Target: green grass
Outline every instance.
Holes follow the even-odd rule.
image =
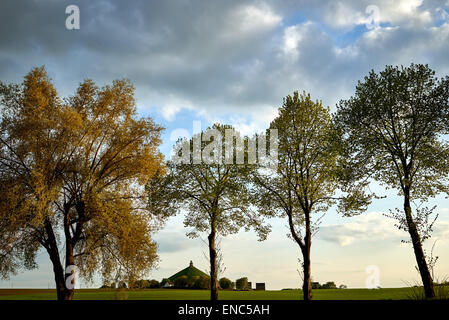
[[[188,290],[166,289],[126,290],[96,289],[80,289],[75,291],[74,300],[118,300],[122,299],[135,300],[209,300],[209,290]],[[313,298],[316,300],[393,300],[412,299],[413,288],[385,288],[383,289],[321,289],[313,290]],[[219,299],[228,300],[297,300],[302,299],[302,294],[300,290],[279,290],[275,291],[219,291]],[[0,300],[52,300],[56,299],[56,294],[54,289],[0,289]]]

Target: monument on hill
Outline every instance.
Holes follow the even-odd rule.
[[[188,279],[190,279],[194,277],[208,277],[208,275],[195,267],[194,266],[192,261],[190,261],[189,266],[186,268],[176,273],[168,278],[170,282],[174,282],[176,278],[183,276],[187,276]]]

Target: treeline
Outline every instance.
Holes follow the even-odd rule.
[[[266,130],[265,139],[270,146],[270,157],[276,157],[278,161],[276,168],[253,164],[249,152],[242,158],[226,151],[226,135],[234,130],[230,125],[217,124],[193,136],[190,141],[179,140],[174,148],[177,161],[167,161],[167,172],[147,185],[151,210],[165,217],[179,213],[181,208],[188,209],[183,225],[190,228],[188,235],[195,237],[200,232],[208,232],[208,237],[211,277],[211,300],[218,300],[217,255],[215,241],[217,234],[225,235],[253,228],[263,241],[271,229],[264,222],[265,217],[281,217],[287,220],[291,236],[302,253],[301,265],[303,282],[302,288],[304,301],[312,299],[311,270],[311,254],[312,238],[317,232],[322,215],[333,205],[342,216],[353,216],[365,211],[373,200],[383,196],[370,191],[370,183],[376,181],[385,188],[397,190],[403,201],[387,215],[397,220],[397,228],[408,232],[415,256],[426,298],[435,297],[433,280],[428,265],[432,262],[423,249],[423,242],[429,238],[437,215],[425,205],[428,199],[449,192],[449,146],[443,136],[449,132],[449,77],[439,79],[427,65],[412,65],[408,67],[387,66],[380,74],[373,71],[356,85],[354,96],[338,103],[336,112],[332,113],[318,100],[313,100],[310,94],[296,92],[285,97],[276,117]],[[255,151],[252,139],[235,134],[235,148],[247,151]]]
[[[167,278],[162,279],[160,282],[154,279],[148,280],[139,280],[135,281],[129,285],[122,281],[117,283],[112,281],[110,284],[103,284],[99,289],[150,289],[163,288],[167,284],[172,284],[167,288],[182,289],[210,289],[210,276],[193,276],[189,277],[184,275],[178,277],[172,281]],[[247,277],[239,278],[234,282],[225,277],[219,278],[219,289],[226,290],[250,290],[248,279]]]
[[[312,282],[312,289],[337,289],[337,285],[333,281],[329,281],[323,284],[318,283],[320,282]],[[338,288],[342,289],[346,287],[345,285],[340,285]]]
[[[184,275],[177,278],[172,282],[169,279],[165,278],[160,281],[154,279],[148,280],[137,280],[128,286],[125,282],[121,281],[117,283],[113,282],[109,284],[103,284],[99,289],[154,289],[163,288],[168,282],[173,284],[168,288],[179,289],[210,289],[210,277],[206,276],[195,276],[189,277]],[[238,279],[234,282],[225,277],[219,278],[219,289],[224,290],[231,290],[246,291],[251,290],[247,277],[243,277]],[[337,289],[337,286],[334,281],[329,281],[321,285],[319,282],[311,282],[312,289]],[[340,285],[338,288],[343,289],[347,288],[346,285]],[[434,284],[437,285],[447,285],[448,282],[441,284]]]

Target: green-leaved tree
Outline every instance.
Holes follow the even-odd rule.
[[[348,157],[346,181],[360,181],[364,179],[375,179],[387,187],[395,188],[403,198],[403,211],[394,215],[399,221],[398,227],[409,233],[427,299],[434,296],[433,282],[422,246],[423,241],[429,237],[433,223],[429,218],[432,209],[424,208],[412,210],[413,201],[425,202],[429,197],[448,192],[449,154],[449,145],[441,136],[448,133],[449,107],[449,77],[437,79],[434,72],[427,65],[413,64],[408,67],[398,67],[388,66],[378,74],[372,70],[366,78],[358,83],[354,96],[340,102],[336,116],[336,121],[345,136]]]
[[[339,136],[334,128],[328,108],[322,106],[321,102],[312,100],[309,94],[294,92],[293,96],[288,94],[279,110],[279,114],[270,125],[270,129],[277,129],[279,142],[278,157],[278,168],[274,171],[265,169],[254,172],[254,180],[256,188],[255,199],[260,212],[264,215],[286,217],[290,230],[290,235],[300,248],[302,255],[303,296],[305,300],[312,300],[311,275],[311,254],[312,237],[317,230],[321,218],[329,207],[334,204],[337,199],[334,195],[339,187],[338,175],[339,171],[338,163],[340,152]],[[349,201],[349,197],[341,198],[345,200],[346,211],[350,212],[358,209],[364,202]]]
[[[239,164],[237,152],[232,152],[232,156],[226,156],[226,130],[233,131],[232,126],[216,124],[210,128],[194,136],[189,140],[179,140],[174,149],[178,157],[185,159],[178,161],[169,161],[167,165],[168,173],[163,179],[154,179],[147,187],[150,197],[150,207],[161,215],[166,216],[179,212],[183,207],[187,212],[184,219],[184,225],[190,229],[188,237],[196,237],[203,232],[208,232],[208,240],[210,267],[210,278],[211,300],[218,300],[217,258],[216,237],[236,233],[242,228],[246,230],[253,228],[258,234],[260,239],[265,239],[269,229],[264,225],[261,217],[255,211],[251,204],[249,176],[256,166],[255,164],[248,164],[247,153],[244,157],[243,162]],[[236,137],[240,135],[234,131]]]

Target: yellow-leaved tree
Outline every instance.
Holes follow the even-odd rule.
[[[163,171],[163,158],[158,149],[162,129],[150,118],[138,118],[136,111],[133,86],[128,80],[116,80],[110,85],[99,88],[90,79],[81,83],[73,96],[63,99],[59,97],[45,70],[41,67],[32,69],[21,84],[5,84],[0,81],[0,104],[1,112],[0,135],[0,277],[5,278],[24,269],[36,268],[35,255],[42,246],[47,251],[53,266],[58,299],[72,299],[74,292],[74,272],[79,270],[81,275],[90,280],[97,272],[105,279],[117,279],[132,281],[155,266],[157,261],[156,244],[151,238],[152,233],[161,226],[162,220],[154,218],[148,209],[144,184]]]

